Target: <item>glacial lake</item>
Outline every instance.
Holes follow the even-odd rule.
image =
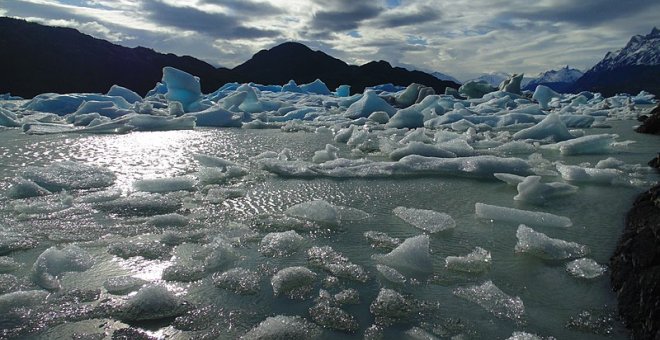
[[[475,216],[475,202],[568,216],[574,224],[569,228],[532,227],[550,237],[588,246],[587,257],[606,267],[623,227],[625,215],[635,197],[659,178],[646,164],[658,151],[658,137],[634,133],[636,121],[607,121],[611,129],[585,129],[587,134],[618,133],[617,141],[635,140],[621,151],[606,154],[565,156],[554,150],[538,150],[544,159],[574,165],[594,164],[610,156],[629,164],[642,164],[635,174],[639,185],[571,183],[579,188],[576,193],[551,199],[540,206],[514,200],[517,188],[495,179],[449,176],[422,176],[383,178],[285,178],[260,169],[254,157],[266,151],[291,150],[290,158],[308,161],[328,144],[337,145],[340,157],[354,158],[346,144],[334,143],[331,131],[285,133],[277,129],[200,128],[186,131],[136,132],[124,135],[90,135],[72,134],[28,136],[15,129],[0,130],[0,190],[8,190],[13,178],[28,166],[48,166],[59,161],[74,161],[111,171],[117,177],[110,188],[123,197],[135,194],[134,184],[137,180],[195,175],[201,164],[195,154],[214,156],[236,163],[247,170],[245,174],[227,179],[213,188],[236,188],[234,194],[215,200],[207,196],[209,188],[197,183],[192,190],[168,194],[181,205],[172,211],[188,218],[178,225],[158,224],[149,219],[158,212],[99,209],[98,203],[86,203],[83,198],[100,189],[78,190],[37,198],[0,200],[0,237],[29,238],[31,246],[4,254],[19,266],[4,276],[3,294],[16,290],[42,290],[31,279],[38,256],[52,246],[63,247],[74,244],[91,256],[94,264],[85,271],[58,273],[60,289],[39,301],[8,312],[16,301],[0,298],[0,336],[48,339],[65,338],[98,339],[109,338],[113,330],[131,325],[159,338],[239,338],[267,318],[278,315],[299,316],[311,322],[310,309],[316,305],[322,289],[327,298],[347,289],[356,289],[360,301],[338,305],[358,323],[355,332],[345,332],[321,328],[321,339],[360,339],[372,331],[387,339],[410,338],[425,331],[440,338],[481,339],[506,339],[517,331],[561,339],[628,339],[629,333],[617,317],[615,296],[611,290],[608,271],[594,279],[576,278],[566,271],[567,260],[547,260],[515,251],[517,223],[491,221]],[[408,276],[404,282],[393,282],[380,273],[372,256],[389,252],[393,247],[374,247],[364,234],[369,231],[383,232],[400,241],[425,233],[392,213],[397,206],[445,212],[455,221],[455,228],[429,234],[432,270],[422,275]],[[130,276],[165,287],[187,303],[189,311],[176,319],[122,322],[98,306],[126,299],[129,295],[110,294],[103,283],[117,276]],[[192,268],[203,265],[197,254],[217,236],[230,237],[235,260],[218,272],[237,267],[248,269],[258,277],[251,294],[241,294],[214,285],[215,272],[205,272],[191,282],[162,279],[164,270],[177,262]],[[319,199],[345,210],[338,226],[295,230],[303,238],[287,254],[265,255],[261,241],[268,232],[288,230],[282,213],[294,205]],[[328,270],[309,264],[309,248],[329,246],[366,272],[365,281],[339,277]],[[521,317],[507,317],[509,301],[498,300],[490,308],[458,295],[457,290],[482,285],[489,280],[511,299],[518,297],[525,304]],[[274,295],[271,279],[281,268],[305,266],[315,274],[309,288],[296,296]],[[384,322],[377,320],[370,307],[382,288],[393,289],[405,298],[403,314]],[[477,246],[489,251],[492,258],[489,268],[476,274],[446,269],[445,258],[470,254]],[[155,256],[117,256],[132,251],[121,246],[142,243],[162,245]],[[559,175],[546,174],[542,182],[564,181]],[[179,236],[187,241],[161,243],[166,233],[171,240]],[[275,228],[269,222],[280,218],[283,222]],[[380,155],[366,157],[383,161]],[[513,155],[525,159],[530,155]]]

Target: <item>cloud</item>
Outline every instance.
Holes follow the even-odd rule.
[[[208,4],[217,5],[229,10],[232,14],[243,17],[253,17],[268,16],[285,13],[281,8],[273,6],[272,4],[264,2],[259,2],[247,0],[201,0],[201,4]]]
[[[376,20],[376,26],[383,28],[395,28],[404,26],[419,25],[438,20],[441,18],[441,14],[437,9],[427,6],[422,6],[424,7],[416,8],[412,11],[401,11],[396,9],[390,10],[386,12]]]
[[[359,27],[360,23],[365,20],[377,17],[384,9],[376,4],[367,1],[341,0],[322,1],[324,9],[316,12],[312,15],[311,25],[313,29],[320,31],[330,31],[337,32],[353,30]]]
[[[172,6],[162,2],[156,1],[147,1],[143,3],[142,8],[150,19],[159,24],[208,35],[215,38],[236,39],[248,39],[266,37],[274,37],[279,35],[279,31],[242,26],[237,18],[220,12],[207,12],[191,7],[182,7]]]

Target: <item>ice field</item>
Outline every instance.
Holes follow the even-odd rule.
[[[1,100],[0,104],[0,171],[0,337],[103,339],[139,331],[158,338],[329,339],[508,339],[627,339],[629,334],[617,317],[616,300],[610,288],[607,265],[634,197],[659,179],[646,164],[657,152],[657,137],[635,133],[636,117],[651,108],[652,95],[601,97],[597,94],[561,95],[542,87],[526,98],[510,84],[500,91],[479,94],[480,86],[467,84],[460,91],[472,99],[433,94],[430,88],[381,86],[363,95],[347,96],[345,87],[332,94],[320,81],[305,85],[265,86],[231,84],[204,96],[193,78],[170,69],[147,99],[117,87],[108,94],[45,95],[31,100]]]

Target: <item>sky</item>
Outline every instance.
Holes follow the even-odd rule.
[[[660,1],[652,0],[390,0],[0,0],[0,15],[19,18],[55,26],[73,27],[84,33],[129,47],[144,46],[160,52],[194,56],[216,66],[233,67],[247,60],[255,53],[287,41],[297,41],[352,64],[360,65],[373,60],[385,60],[394,65],[429,72],[439,71],[465,81],[487,72],[525,73],[530,76],[567,65],[583,70],[593,67],[607,52],[622,48],[634,34],[647,34],[660,23]]]

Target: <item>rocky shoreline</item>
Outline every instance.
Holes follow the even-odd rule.
[[[620,238],[616,249],[610,261],[612,286],[617,296],[619,312],[627,326],[632,330],[632,339],[660,339],[660,183],[637,197],[626,218],[625,228]],[[638,132],[660,134],[660,105],[651,111],[650,115],[637,130]],[[658,168],[660,155],[649,162],[649,166]]]

